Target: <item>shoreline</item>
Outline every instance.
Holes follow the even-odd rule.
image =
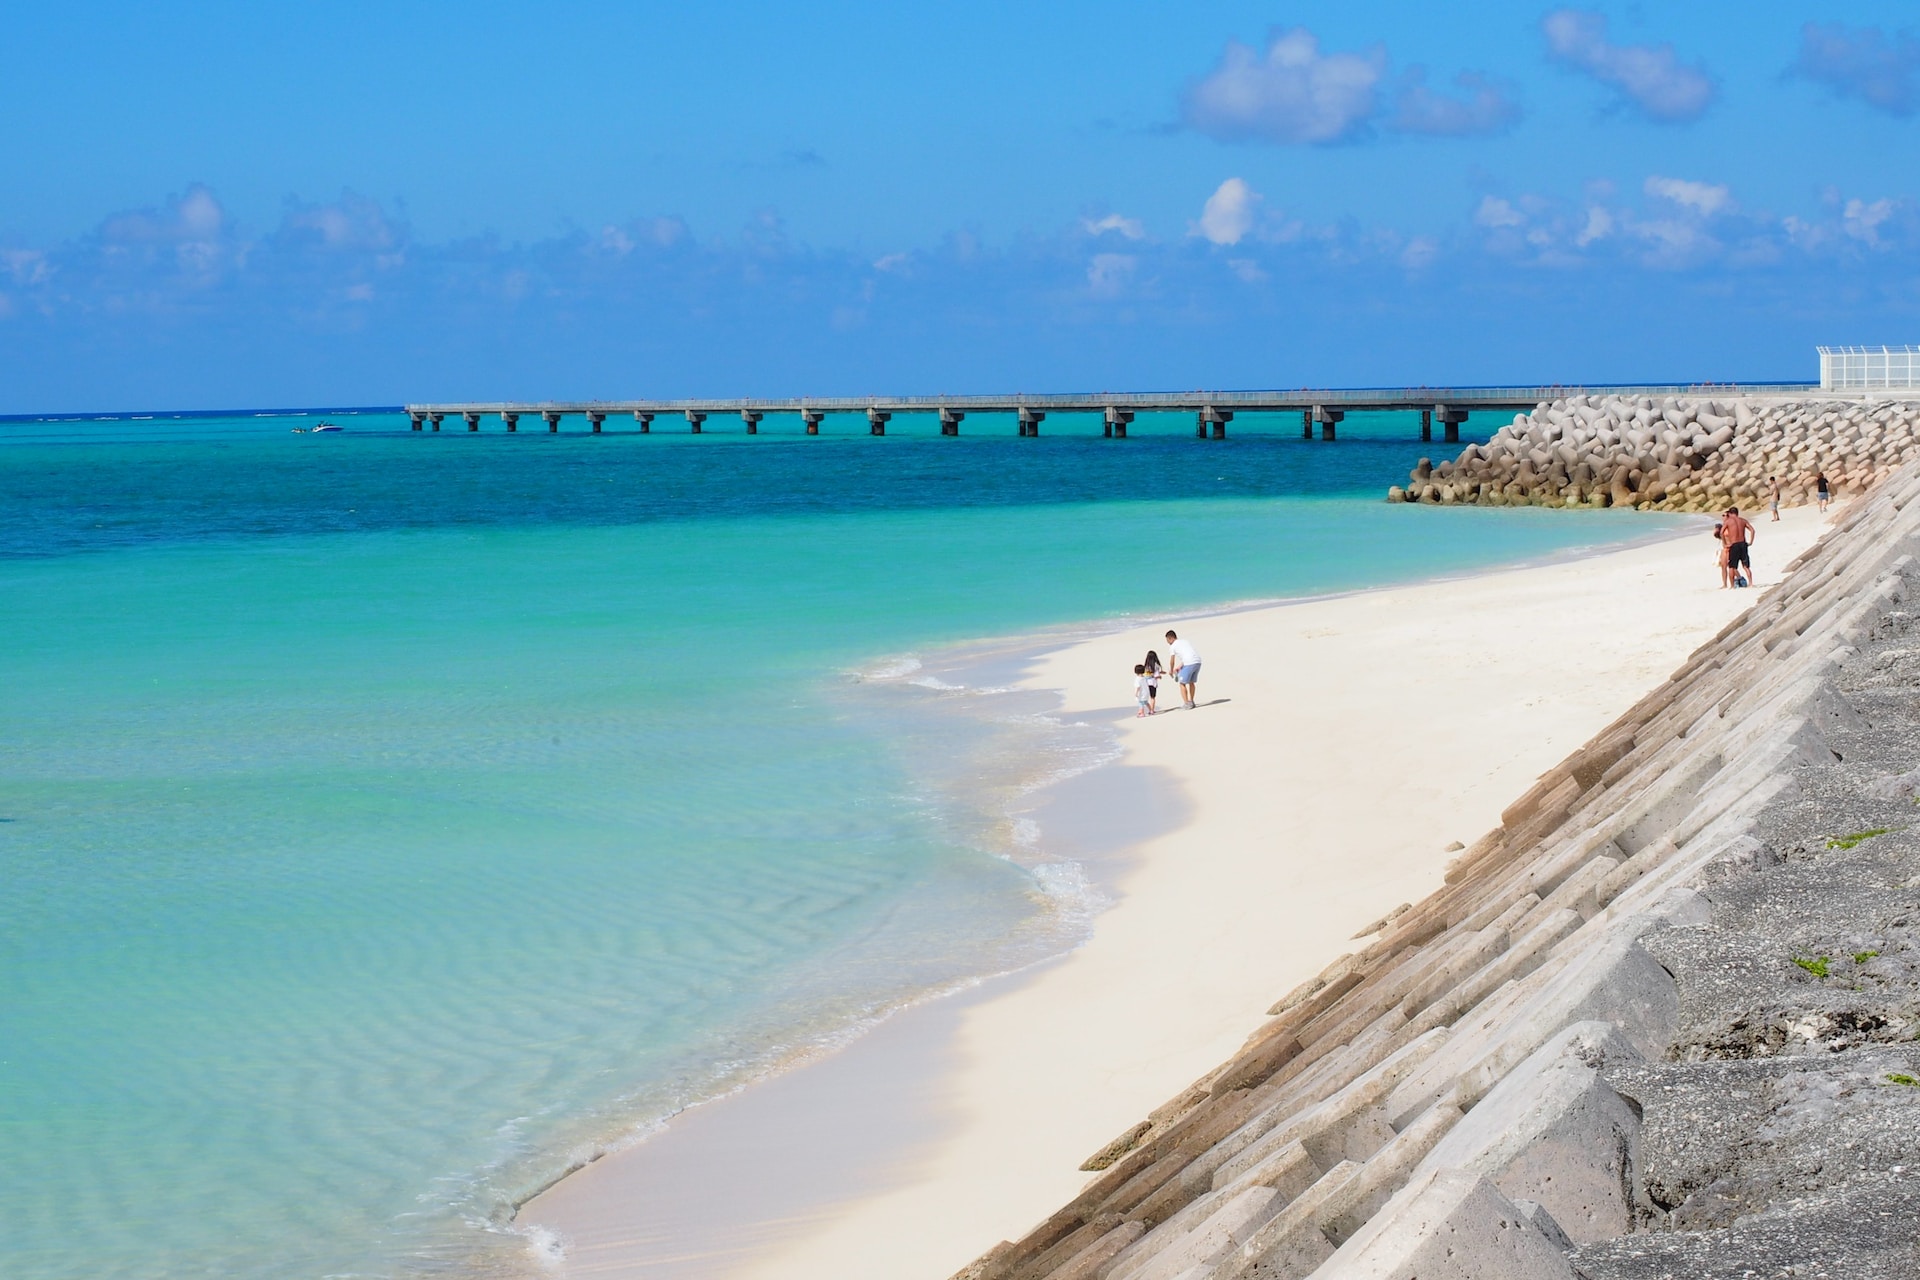
[[[1687,543],[1683,526],[1562,560],[1294,600],[1247,602],[1192,616],[1208,672],[1200,701],[1227,698],[1187,726],[1161,720],[1134,723],[1110,656],[1160,623],[1085,628],[1043,641],[1018,683],[1023,690],[1064,690],[1063,716],[1112,722],[1127,760],[1094,771],[1106,775],[1142,765],[1167,771],[1154,785],[1198,802],[1180,828],[1141,840],[1099,870],[1119,891],[1085,943],[1066,955],[908,1007],[849,1045],[676,1116],[664,1132],[576,1171],[523,1205],[520,1221],[569,1240],[560,1275],[946,1276],[1003,1236],[1016,1236],[1081,1186],[1079,1163],[1210,1066],[1231,1054],[1274,997],[1339,952],[1355,927],[1438,884],[1447,841],[1469,842],[1497,820],[1499,807],[1764,591],[1715,594],[1706,542]],[[1440,630],[1482,611],[1449,598],[1490,596],[1523,624],[1545,607],[1536,590],[1646,561],[1666,574],[1693,610],[1645,653],[1569,704],[1537,705],[1551,687],[1514,692],[1524,704],[1479,726],[1483,741],[1533,735],[1526,748],[1475,766],[1477,783],[1448,774],[1473,753],[1430,747],[1405,759],[1414,802],[1355,824],[1318,822],[1313,843],[1378,840],[1378,827],[1413,822],[1362,874],[1315,875],[1289,863],[1248,897],[1306,895],[1285,940],[1254,948],[1265,923],[1240,913],[1222,924],[1232,941],[1208,939],[1223,884],[1257,885],[1260,833],[1275,829],[1272,791],[1301,787],[1298,759],[1274,781],[1244,775],[1241,790],[1263,803],[1235,808],[1216,786],[1233,753],[1187,777],[1192,758],[1158,759],[1142,730],[1163,729],[1161,748],[1190,737],[1176,755],[1205,754],[1205,725],[1232,716],[1231,738],[1275,751],[1258,729],[1303,688],[1286,686],[1286,672],[1307,673],[1329,617],[1411,653],[1394,694],[1372,708],[1382,736],[1396,733],[1393,701],[1417,698],[1423,681],[1473,666],[1464,649],[1443,660],[1408,630]],[[770,1161],[821,1194],[744,1231],[752,1245],[729,1255],[642,1262],[647,1244],[617,1226],[660,1180],[713,1173],[725,1152],[757,1169]],[[833,1079],[862,1080],[871,1098],[888,1061],[941,1062],[940,1076],[885,1134],[779,1135],[780,1097],[832,1099]],[[1112,798],[1050,813],[1043,825],[1049,846],[1109,813]],[[1783,566],[1802,546],[1775,554],[1781,529],[1810,545],[1812,512],[1795,513],[1755,545],[1767,564]],[[1168,1048],[1121,1061],[1143,1025],[1166,1030]],[[1197,949],[1179,973],[1156,972],[1151,957],[1169,944]],[[1276,662],[1257,656],[1276,630],[1294,629],[1293,656]],[[1420,734],[1425,719],[1463,711],[1442,699],[1407,716],[1399,729]],[[1179,847],[1199,839],[1228,853],[1197,868]],[[1077,1114],[1063,1118],[1030,1104],[1046,1096],[1073,1098]],[[1351,741],[1341,746],[1349,783],[1386,757],[1353,760]],[[1337,739],[1346,708],[1328,708],[1317,732]],[[1466,619],[1484,642],[1485,616]],[[711,1227],[742,1233],[739,1220]]]

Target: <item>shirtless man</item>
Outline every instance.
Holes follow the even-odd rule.
[[[1723,518],[1720,535],[1726,549],[1725,566],[1730,578],[1744,568],[1749,586],[1755,581],[1750,559],[1749,546],[1756,538],[1754,527],[1740,514],[1737,507],[1729,507]],[[1732,585],[1726,581],[1723,586]]]

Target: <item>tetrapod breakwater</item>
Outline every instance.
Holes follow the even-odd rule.
[[[1543,401],[1498,430],[1485,444],[1469,444],[1452,460],[1421,460],[1406,485],[1390,488],[1388,499],[1449,505],[1615,507],[1675,511],[1706,511],[1762,505],[1776,479],[1786,506],[1811,502],[1818,476],[1825,475],[1834,494],[1860,493],[1920,454],[1920,400],[1869,400],[1826,396],[1711,397],[1596,394]]]

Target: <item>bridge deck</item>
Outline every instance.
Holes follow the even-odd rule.
[[[727,398],[509,402],[499,401],[407,404],[406,412],[416,415],[511,414],[535,417],[546,414],[615,416],[639,413],[665,417],[685,413],[842,414],[938,412],[943,409],[957,413],[1102,413],[1110,409],[1133,412],[1200,412],[1211,409],[1236,413],[1313,410],[1526,410],[1538,403],[1580,394],[1614,394],[1635,396],[1776,394],[1814,390],[1804,385],[1767,384],[1762,386],[1702,385],[1636,385],[1318,389],[1274,391],[1196,391],[1173,393],[1083,393],[1053,394]]]

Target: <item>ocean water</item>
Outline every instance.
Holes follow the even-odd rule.
[[[1627,514],[1389,508],[1378,497],[1424,451],[1402,421],[1350,419],[1338,445],[1301,443],[1295,422],[1237,422],[1228,441],[1197,443],[1185,419],[1141,422],[1128,442],[1099,440],[1095,424],[1050,421],[1037,441],[969,420],[958,441],[900,422],[880,441],[845,426],[815,440],[770,420],[760,436],[408,433],[397,416],[359,416],[339,436],[292,435],[283,417],[0,424],[0,1275],[15,1278],[538,1274],[537,1253],[509,1228],[512,1204],[576,1161],[923,994],[1072,946],[1091,908],[1072,872],[996,817],[1013,790],[1102,758],[1099,734],[1042,717],[949,716],[950,689],[903,701],[921,660],[970,639],[1453,573],[1646,535],[1653,524]]]

